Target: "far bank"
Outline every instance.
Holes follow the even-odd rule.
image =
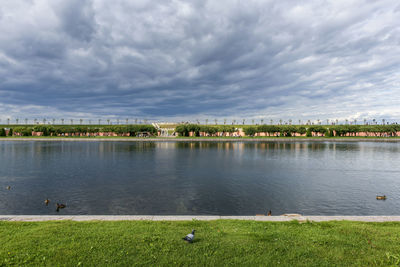
[[[400,142],[400,137],[327,137],[259,137],[255,138],[249,137],[238,137],[234,138],[220,137],[190,137],[168,138],[157,137],[149,138],[127,137],[87,137],[83,136],[79,137],[54,137],[32,136],[30,137],[0,137],[0,141],[57,141],[96,142],[104,141],[115,142]]]

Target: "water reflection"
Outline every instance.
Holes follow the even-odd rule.
[[[400,169],[398,165],[400,148],[399,143],[332,142],[53,142],[0,142],[0,194],[0,214],[57,214],[52,204],[47,207],[42,202],[48,197],[53,204],[57,201],[67,203],[68,207],[61,214],[199,214],[252,215],[272,209],[275,214],[294,212],[305,214],[339,214],[358,215],[379,214],[384,215],[397,214],[400,200],[396,193],[400,188]],[[387,194],[388,201],[376,201],[375,194]],[[13,187],[9,192],[3,189],[8,185]]]

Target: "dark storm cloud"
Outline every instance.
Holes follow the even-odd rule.
[[[0,6],[0,117],[76,117],[92,118],[99,117],[135,117],[160,119],[231,118],[313,119],[378,118],[395,119],[399,117],[400,41],[400,5],[395,1],[200,1],[58,1],[9,1]]]

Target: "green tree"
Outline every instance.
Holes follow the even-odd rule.
[[[256,127],[250,126],[252,127],[248,127],[244,128],[244,131],[247,136],[252,136],[252,137],[256,134],[257,130]]]

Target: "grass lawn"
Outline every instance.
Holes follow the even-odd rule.
[[[112,265],[127,266],[137,265],[156,266],[219,266],[226,265],[235,266],[239,265],[252,266],[330,266],[334,265],[345,266],[371,266],[378,265],[383,266],[398,265],[400,261],[400,223],[326,222],[321,223],[273,222],[237,221],[233,220],[201,221],[172,222],[137,221],[79,222],[66,221],[54,222],[0,222],[0,266],[14,265],[81,266],[108,266]],[[193,229],[196,229],[195,243],[189,244],[181,239]]]

